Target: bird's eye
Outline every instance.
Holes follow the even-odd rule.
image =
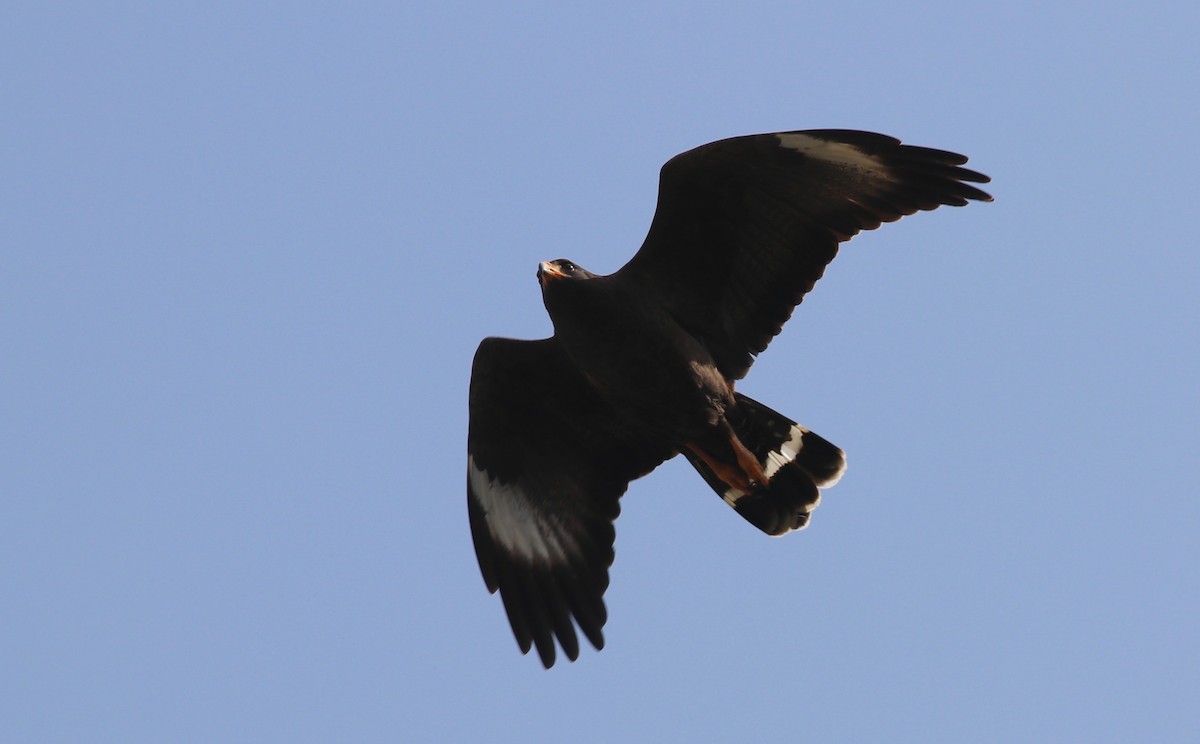
[[[559,266],[562,271],[567,274],[573,274],[577,268],[572,262],[568,261],[562,261]]]

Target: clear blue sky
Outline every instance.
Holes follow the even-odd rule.
[[[1196,3],[793,3],[435,4],[395,3],[6,3],[0,15],[0,741],[9,742],[728,742],[732,741],[1175,742],[1200,739],[1200,523],[1197,197],[1200,70]],[[811,127],[864,128],[963,153],[992,178],[995,203],[920,215],[850,243],[740,388],[845,447],[851,467],[803,533],[772,541],[733,514],[683,462],[673,462],[631,487],[619,522],[606,648],[548,672],[516,650],[498,598],[487,595],[473,557],[465,511],[466,394],[471,356],[482,336],[542,337],[550,331],[534,278],[536,261],[566,256],[600,273],[617,269],[639,245],[653,211],[658,167],[673,154],[726,135]]]

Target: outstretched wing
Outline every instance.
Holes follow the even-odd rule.
[[[657,209],[647,237],[639,252],[615,276],[661,298],[679,322],[705,341],[723,373],[732,380],[744,377],[757,353],[763,351],[836,254],[838,243],[906,215],[944,205],[964,206],[968,200],[992,201],[989,195],[966,182],[987,183],[990,178],[960,166],[968,159],[955,153],[906,145],[886,135],[846,130],[811,130],[737,137],[708,144],[672,158],[661,169]]]
[[[580,648],[571,619],[597,649],[602,648],[606,611],[602,596],[608,585],[619,500],[629,481],[647,473],[674,453],[672,449],[628,429],[581,378],[553,338],[537,341],[488,338],[479,345],[472,368],[468,446],[468,506],[473,539],[484,580],[490,592],[499,590],[515,636],[523,654],[534,645],[547,669],[555,660],[554,637],[570,660],[576,659]]]

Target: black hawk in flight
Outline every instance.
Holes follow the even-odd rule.
[[[988,183],[989,177],[963,167],[966,156],[906,144],[881,134],[843,130],[810,130],[737,137],[707,144],[672,158],[661,169],[657,208],[641,250],[615,274],[597,275],[566,259],[541,263],[536,273],[555,335],[543,340],[484,339],[474,358],[469,396],[468,518],[481,571],[489,592],[499,592],[521,652],[535,646],[547,669],[556,661],[555,638],[569,660],[578,658],[576,626],[598,650],[607,613],[602,597],[608,585],[620,498],[629,484],[680,452],[735,511],[770,536],[804,528],[819,500],[819,489],[835,484],[846,466],[843,452],[825,439],[733,389],[835,257],[839,243],[908,214],[992,197],[969,183]]]

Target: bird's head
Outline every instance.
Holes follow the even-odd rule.
[[[552,261],[544,261],[539,264],[537,275],[540,286],[545,290],[550,283],[565,280],[578,280],[592,278],[594,275],[567,259],[559,259]]]

